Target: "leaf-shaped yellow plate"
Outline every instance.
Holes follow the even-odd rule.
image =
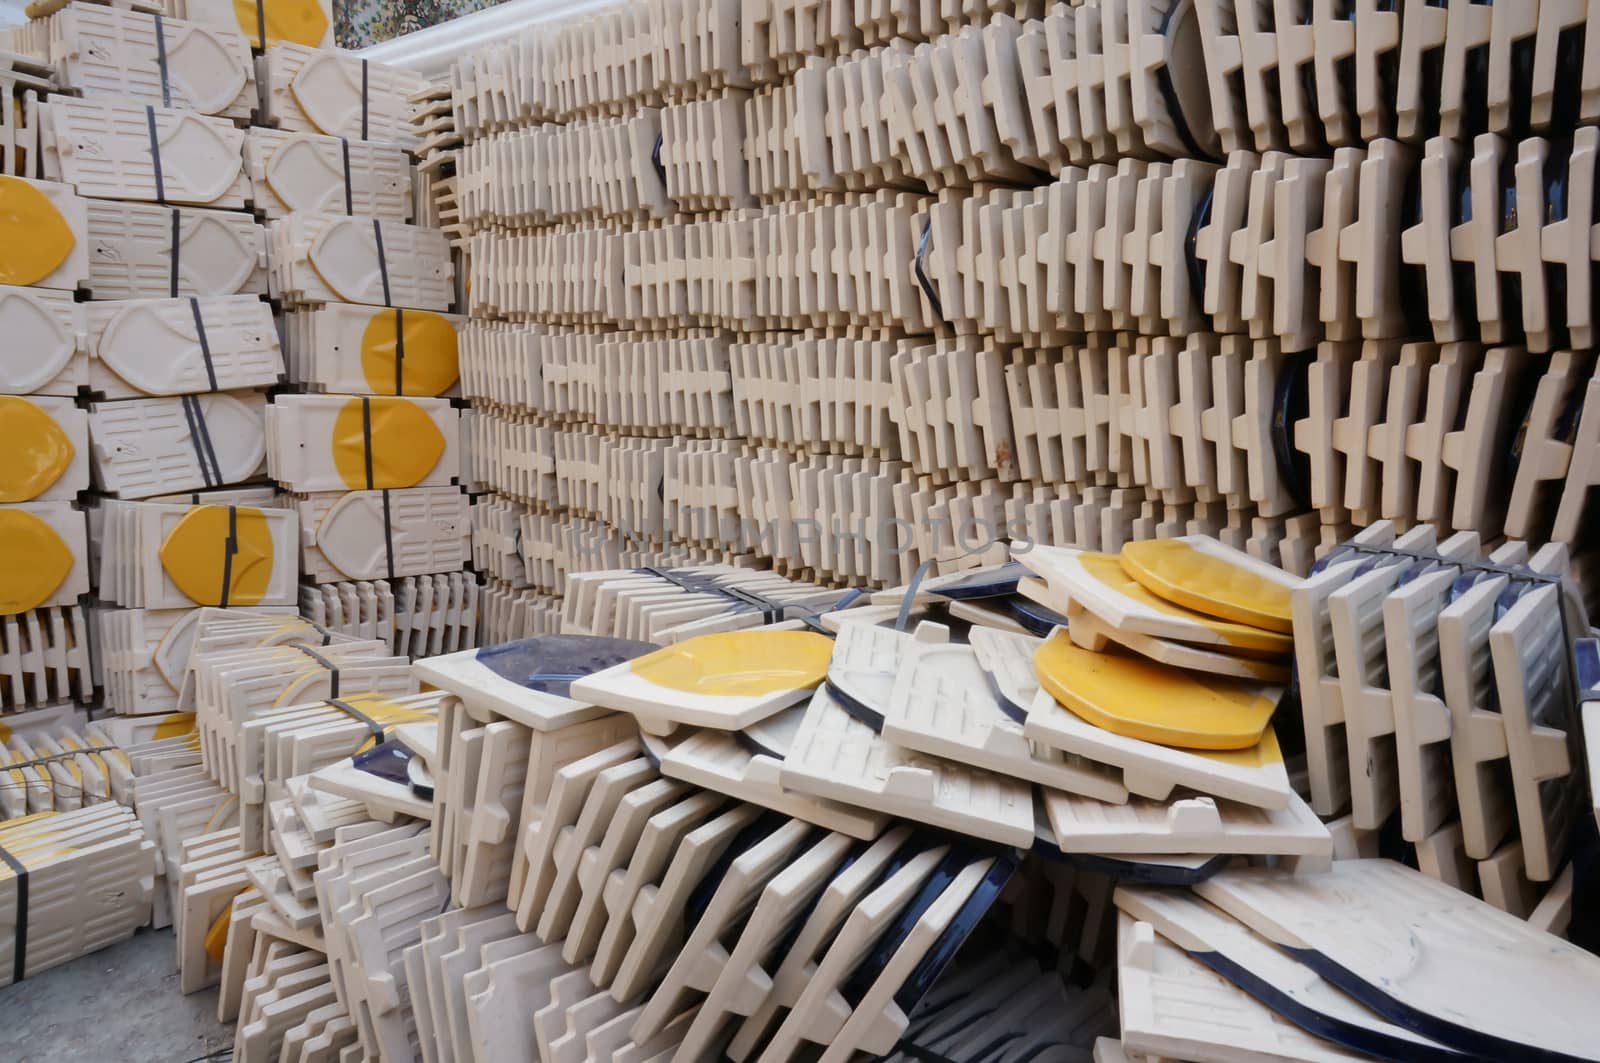
[[[375,394],[395,395],[395,368],[398,338],[403,337],[403,356],[401,360],[401,395],[437,396],[450,388],[459,377],[457,334],[449,321],[439,314],[427,311],[383,309],[375,313],[366,326],[361,340],[361,361],[364,378]]]
[[[0,439],[6,440],[7,460],[0,462],[0,503],[22,502],[37,497],[58,480],[71,463],[75,449],[70,439],[53,418],[36,404],[20,397],[0,396]]]
[[[75,560],[72,550],[50,525],[31,512],[18,508],[0,508],[0,615],[16,615],[37,607],[51,596],[72,571]]]
[[[340,477],[351,490],[404,488],[417,485],[430,473],[444,452],[447,441],[423,408],[402,398],[375,397],[368,400],[353,399],[340,410],[334,421],[332,444],[333,460]],[[367,477],[367,429],[365,423],[370,418],[371,459],[371,483]]]
[[[76,238],[69,223],[45,194],[23,179],[0,174],[0,284],[27,286],[43,280],[60,267],[74,247]]]
[[[268,522],[260,509],[236,507],[235,548],[230,561],[228,556],[229,506],[202,505],[189,509],[159,547],[158,556],[162,566],[179,590],[199,605],[220,605],[223,601],[223,579],[227,572],[228,606],[258,605],[269,587],[274,564],[274,547]]]
[[[316,0],[234,0],[233,7],[238,26],[255,47],[262,48],[285,42],[300,44],[310,47],[319,47],[328,29],[328,15]],[[265,31],[266,42],[260,41],[262,27]]]

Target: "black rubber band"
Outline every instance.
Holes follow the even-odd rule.
[[[296,644],[293,648],[309,656],[317,663],[330,672],[330,699],[337,699],[340,692],[340,669],[321,654],[310,648],[303,645]]]
[[[372,222],[383,293],[383,305],[387,307],[392,306],[391,292],[389,274],[387,267],[386,256],[381,229],[381,219],[374,218]]]
[[[387,737],[384,728],[374,719],[361,711],[346,701],[339,699],[335,696],[325,699],[324,703],[345,713],[366,726],[376,740],[381,742]]]
[[[931,217],[925,218],[914,261],[914,272],[917,280],[940,322],[944,322],[945,318],[941,301],[932,284],[925,267],[925,261],[931,238]]]
[[[230,597],[233,557],[238,552],[237,529],[237,507],[231,505],[227,507],[228,513],[228,529],[224,547],[222,582],[218,605],[222,608],[228,607]]]
[[[153,106],[146,105],[148,138],[152,162],[157,203],[166,204],[163,173],[156,122]]]
[[[218,381],[198,298],[191,297],[189,301],[191,308],[209,384],[209,391],[214,392],[219,390]]]
[[[353,215],[353,206],[349,142],[347,138],[341,138],[344,185],[344,196],[347,216]]]
[[[169,296],[175,298],[179,296],[180,251],[180,237],[181,217],[179,209],[173,208],[171,212],[171,231],[169,257]]]
[[[207,488],[221,486],[224,481],[204,413],[196,396],[184,395],[180,399],[201,469],[204,484]]]
[[[403,308],[395,308],[395,326],[396,330],[395,349],[395,395],[404,396],[403,364],[405,355]]]
[[[369,68],[368,60],[364,59],[361,62],[361,79],[362,83],[361,98],[361,140],[365,141],[369,139]]]
[[[29,889],[29,873],[22,861],[0,845],[0,862],[4,862],[16,876],[16,920],[14,940],[13,984],[24,979],[26,972],[26,951],[28,931]]]
[[[60,753],[47,755],[24,761],[0,764],[0,773],[36,767],[70,759],[75,756],[96,754],[119,751],[119,747],[112,745],[87,747],[82,749],[68,750]]]
[[[371,409],[370,398],[362,397],[362,411],[363,453],[366,490],[374,489],[372,442]]]
[[[386,554],[387,575],[389,579],[395,579],[395,558],[392,534],[392,525],[390,499],[390,489],[382,489],[381,496]]]
[[[162,106],[169,109],[172,105],[171,100],[167,53],[164,36],[164,19],[162,13],[153,13],[157,51],[157,60],[161,86]]]

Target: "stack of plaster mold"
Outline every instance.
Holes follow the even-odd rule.
[[[390,656],[383,640],[360,640],[320,629],[306,620],[235,610],[207,610],[201,615],[184,684],[185,697],[192,699],[199,734],[195,762],[140,781],[139,814],[156,818],[162,831],[167,910],[157,912],[178,927],[180,969],[185,992],[224,981],[223,1011],[238,1007],[237,986],[250,955],[237,963],[225,962],[231,927],[247,907],[262,907],[250,922],[291,943],[321,942],[311,876],[319,855],[341,828],[380,819],[392,821],[427,805],[414,801],[399,811],[364,800],[365,792],[347,778],[390,763],[402,746],[396,736],[419,727],[431,728],[441,695],[419,694],[406,657]]]
[[[290,493],[301,521],[301,610],[328,629],[387,640],[397,653],[423,656],[475,644],[478,585],[465,569],[470,549],[469,500],[458,485],[465,483],[460,414],[450,400],[459,395],[457,345],[463,320],[447,312],[456,297],[450,249],[440,229],[421,223],[405,99],[419,84],[410,73],[338,54],[283,44],[269,48],[260,63],[270,129],[253,130],[247,149],[274,250],[273,296],[285,305],[284,332],[295,393],[277,397],[268,412],[268,467]]]
[[[1524,922],[1388,861],[1359,860],[1373,840],[1345,823],[1321,824],[1298,794],[1307,773],[1283,754],[1271,726],[1290,662],[1292,607],[1307,584],[1206,538],[1132,544],[1115,556],[1028,543],[1002,568],[927,579],[831,610],[807,605],[764,626],[692,635],[666,645],[609,635],[547,635],[416,663],[432,709],[362,724],[323,705],[273,710],[245,725],[239,749],[265,738],[264,770],[296,771],[292,746],[337,757],[271,794],[260,828],[226,829],[188,843],[185,954],[208,935],[191,968],[222,984],[222,1015],[240,1020],[234,1051],[244,1060],[333,1049],[381,1058],[502,1060],[763,1058],[970,1057],[997,1041],[1027,1056],[1048,1045],[1072,1058],[1167,1049],[1196,1059],[1273,1043],[1296,1058],[1373,1044],[1457,1046],[1484,1036],[1505,1047],[1560,1048],[1559,1034],[1449,1014],[1459,1028],[1395,1034],[1399,1002],[1431,1010],[1452,976],[1489,995],[1554,961],[1581,981],[1594,963],[1552,936],[1577,909],[1552,893]],[[1374,996],[1350,981],[1375,961],[1357,950],[1333,968],[1291,955],[1360,1003],[1336,1005],[1330,987],[1285,999],[1258,944],[1207,937],[1217,918],[1238,920],[1257,935],[1314,933],[1316,906],[1366,905],[1353,925],[1427,934],[1430,953],[1471,947],[1472,935],[1492,926],[1523,976],[1486,964],[1428,971]],[[592,609],[671,616],[730,572],[602,572],[575,581],[572,597]],[[297,730],[301,718],[337,719],[344,750]],[[1217,1005],[1184,1020],[1161,1002],[1188,991]],[[1432,907],[1458,913],[1475,929],[1406,922]],[[1339,882],[1383,875],[1359,903]],[[1220,907],[1206,923],[1187,889]],[[1380,894],[1411,905],[1374,916]],[[1048,639],[1027,635],[1025,623],[1052,623]],[[1307,1011],[1335,1018],[1302,1032]]]
[[[0,359],[0,416],[18,451],[0,493],[0,520],[8,545],[0,571],[0,658],[4,663],[0,712],[90,700],[92,694],[87,623],[80,599],[89,592],[89,551],[86,518],[77,503],[90,484],[88,416],[73,402],[86,378],[86,361],[81,354],[82,312],[73,295],[86,278],[89,258],[80,244],[88,236],[84,201],[65,185],[33,179],[40,173],[42,100],[58,88],[46,56],[4,51],[0,59],[0,193],[7,205],[0,235],[6,247],[0,267],[0,321],[34,323]]]
[[[132,808],[136,779],[190,760],[190,753],[199,751],[192,715],[181,713],[135,720],[113,719],[89,723],[83,711],[67,705],[20,714],[8,720],[0,749],[0,821],[42,812],[69,811],[111,800]]]
[[[0,873],[0,906],[8,932],[0,936],[0,984],[10,984],[127,939],[149,921],[152,905],[155,851],[132,811],[109,801],[71,811],[47,812],[0,823],[0,849],[5,867]]]
[[[84,398],[81,462],[96,490],[117,500],[94,512],[97,557],[83,559],[102,600],[95,626],[107,648],[97,665],[111,706],[124,713],[164,713],[175,707],[176,688],[161,684],[149,655],[196,604],[293,604],[295,531],[273,507],[273,489],[244,487],[265,473],[264,391],[284,379],[283,357],[269,306],[258,297],[266,291],[264,231],[244,212],[249,187],[240,149],[256,96],[249,42],[234,29],[118,7],[55,4],[32,23],[60,90],[37,107],[40,136],[30,175],[63,182],[59,190],[19,215],[36,229],[21,241],[31,254],[80,261],[71,284],[91,301],[55,306],[21,286],[3,290],[0,315],[19,348],[44,353],[5,381]]]
[[[1458,19],[1375,11],[1358,34],[1352,13],[1318,12],[1300,20],[1225,3],[1164,12],[1160,5],[1088,3],[1023,17],[984,13],[896,41],[887,23],[777,41],[784,16],[755,5],[737,47],[665,8],[543,24],[460,61],[452,73],[461,219],[469,240],[473,316],[485,320],[483,346],[469,345],[468,391],[489,400],[481,451],[501,450],[489,485],[512,504],[568,522],[602,519],[629,535],[766,558],[797,574],[892,586],[930,556],[945,570],[1003,559],[1003,539],[1046,540],[1111,551],[1133,538],[1204,533],[1302,575],[1330,547],[1377,518],[1577,545],[1591,485],[1589,306],[1593,270],[1586,197],[1566,195],[1568,173],[1587,189],[1594,137],[1571,127],[1589,104],[1556,105],[1554,43],[1587,40],[1588,20],[1551,6]],[[656,352],[706,330],[729,330],[734,427],[637,399],[632,379],[677,381]],[[649,453],[653,436],[675,434],[660,478],[662,512],[580,489],[591,468],[620,469],[610,429]],[[574,401],[608,345],[635,371],[615,404]],[[1503,80],[1466,76],[1470,56],[1507,71]],[[659,65],[688,37],[682,67]],[[624,28],[643,42],[610,46]]]

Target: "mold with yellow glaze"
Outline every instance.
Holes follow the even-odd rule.
[[[25,179],[0,174],[0,284],[31,285],[46,279],[66,261],[77,241],[72,227],[46,194]]]
[[[1258,745],[1277,705],[1282,688],[1186,671],[1137,657],[1086,650],[1074,645],[1067,633],[1058,629],[1035,653],[1035,668],[1040,686],[1065,707],[1087,721],[1116,734],[1179,748],[1210,750],[1244,750]]]
[[[592,705],[634,713],[646,732],[667,735],[681,723],[730,731],[749,726],[802,699],[824,679],[834,643],[826,636],[806,631],[768,629],[710,634],[695,637],[573,681],[570,697]]]
[[[0,616],[17,615],[46,603],[71,573],[76,562],[74,552],[50,524],[25,508],[0,508]]]
[[[1120,629],[1217,648],[1246,655],[1287,655],[1293,651],[1293,638],[1288,634],[1212,617],[1177,605],[1153,593],[1126,573],[1116,555],[1060,547],[1034,546],[1014,555],[1046,582],[1051,598],[1062,597]],[[1029,580],[1018,586],[1027,595]],[[1043,604],[1056,608],[1048,599]]]
[[[380,395],[395,395],[395,366],[399,340],[403,338],[403,356],[401,360],[401,395],[439,396],[454,385],[459,377],[457,329],[444,317],[431,311],[382,309],[373,314],[362,334],[360,352],[363,377],[372,391]]]
[[[319,48],[329,30],[328,14],[317,0],[233,0],[232,6],[239,28],[256,48],[265,48],[286,42]],[[263,29],[266,40],[261,39]]]
[[[75,449],[69,437],[46,411],[28,399],[12,396],[0,396],[0,439],[6,440],[7,460],[0,464],[0,503],[16,503],[36,498],[58,480],[71,464]]]
[[[157,553],[163,568],[180,591],[199,605],[222,605],[225,562],[228,579],[226,601],[229,606],[257,605],[267,592],[276,558],[271,533],[265,515],[258,509],[237,506],[233,556],[228,563],[229,507],[204,505],[191,508],[166,537]]]
[[[341,479],[350,490],[404,488],[418,484],[427,477],[445,452],[446,440],[425,409],[407,399],[378,397],[367,400],[353,399],[344,405],[335,418],[331,441],[334,464]],[[369,430],[371,482],[367,478]]]
[[[824,678],[834,641],[815,633],[799,631],[738,631],[700,636],[630,661],[631,671],[650,682],[679,692],[732,697],[759,696],[814,687]]]
[[[1148,590],[1166,600],[1210,616],[1283,633],[1292,633],[1290,594],[1298,579],[1209,537],[1192,536],[1174,539],[1155,539],[1127,543],[1118,556],[1124,571]]]

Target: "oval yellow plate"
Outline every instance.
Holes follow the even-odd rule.
[[[1115,734],[1174,747],[1207,750],[1244,750],[1258,744],[1276,708],[1281,688],[1251,682],[1198,674],[1136,657],[1085,650],[1073,644],[1067,632],[1058,628],[1034,654],[1035,673],[1041,686],[1062,705],[1085,720]]]
[[[1153,539],[1125,544],[1119,556],[1124,571],[1148,590],[1171,602],[1208,615],[1282,633],[1292,633],[1290,594],[1299,579],[1207,536],[1192,536],[1173,539]]]
[[[403,398],[376,397],[368,400],[352,399],[336,415],[332,435],[332,457],[340,477],[351,490],[404,488],[416,485],[428,476],[445,452],[446,440],[424,408]],[[369,427],[371,482],[367,478]]]
[[[383,309],[377,311],[367,324],[361,339],[361,361],[363,376],[374,394],[437,396],[449,389],[459,377],[458,340],[455,328],[441,315],[427,311]],[[400,362],[400,391],[396,391],[396,368],[397,354]]]
[[[4,508],[0,510],[0,615],[8,616],[25,612],[47,601],[72,571],[76,558],[68,545],[48,523],[26,509]]]
[[[227,575],[227,605],[246,606],[258,604],[269,588],[274,562],[274,547],[266,517],[258,508],[236,507],[235,550],[230,562],[227,552],[229,526],[228,506],[203,505],[192,507],[166,537],[157,551],[160,563],[179,590],[199,605],[221,605],[225,571]]]
[[[75,244],[75,236],[70,225],[47,195],[21,178],[0,175],[0,284],[25,286],[34,284],[48,277],[65,261]]]
[[[38,496],[56,482],[71,464],[75,449],[70,439],[53,418],[36,404],[17,396],[0,396],[0,439],[6,440],[11,459],[0,464],[0,503],[23,502]]]
[[[814,687],[824,679],[834,644],[833,640],[812,631],[754,631],[723,632],[699,636],[628,661],[631,672],[648,681],[674,691],[719,696],[749,697]]]

